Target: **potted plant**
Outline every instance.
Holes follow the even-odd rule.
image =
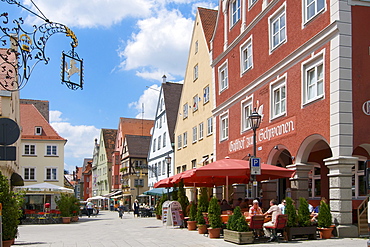
[[[187,222],[187,226],[189,231],[192,230],[196,230],[196,223],[197,225],[196,217],[196,213],[197,211],[196,206],[194,202],[191,202],[190,206],[189,215],[189,220]]]
[[[182,181],[179,182],[178,192],[177,190],[178,201],[181,205],[184,217],[189,215],[186,215],[186,210],[185,210],[189,204],[189,201],[186,195],[185,188],[184,190],[184,185]],[[175,200],[174,198],[173,200]]]
[[[288,241],[292,240],[294,236],[307,236],[308,239],[316,239],[316,227],[311,224],[310,218],[310,214],[307,200],[305,198],[301,197],[299,200],[298,215],[291,198],[286,198],[286,207],[285,212],[288,216],[287,226],[286,230]]]
[[[199,197],[197,210],[196,215],[196,219],[197,223],[198,231],[199,234],[203,234],[207,233],[207,229],[204,213],[206,213],[208,208],[208,202],[207,189],[205,188],[201,188],[200,191],[200,195]]]
[[[244,244],[253,243],[254,238],[253,233],[250,229],[244,215],[242,213],[239,206],[237,206],[234,210],[234,211],[233,215],[230,215],[226,226],[226,229],[224,229],[224,240],[230,242],[238,244]]]
[[[165,201],[167,201],[167,196],[166,194],[162,194],[162,196],[159,201],[158,200],[156,206],[155,211],[156,217],[157,219],[161,219],[162,213],[162,206]]]
[[[72,196],[70,197],[71,203],[70,201],[71,205],[71,210],[72,216],[71,221],[73,222],[77,222],[79,218],[78,217],[79,213],[80,215],[80,208],[79,201],[76,197]]]
[[[210,227],[211,228],[208,228],[209,237],[212,238],[219,238],[220,236],[221,229],[222,225],[221,214],[221,210],[220,206],[216,197],[212,197],[209,204],[208,211],[208,216]]]
[[[60,196],[55,199],[55,201],[61,213],[61,215],[63,223],[70,223],[72,215],[72,211],[73,205],[72,200],[70,195],[66,193],[62,193]]]
[[[329,205],[324,201],[326,200],[321,200],[320,202],[320,206],[318,216],[318,223],[317,221],[319,232],[320,230],[320,238],[327,239],[331,238],[331,236],[333,228],[331,227],[332,225],[332,216],[331,214]]]
[[[13,243],[15,238],[17,237],[19,221],[22,215],[21,207],[23,203],[23,199],[22,195],[14,192],[10,190],[10,187],[8,178],[2,175],[0,171],[0,202],[2,205],[2,235],[3,247],[9,246]]]

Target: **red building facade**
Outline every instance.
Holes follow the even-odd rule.
[[[351,213],[366,198],[367,192],[365,185],[365,168],[370,156],[370,134],[365,129],[370,121],[369,108],[370,95],[366,90],[370,85],[369,81],[370,73],[365,67],[370,61],[369,51],[370,41],[364,23],[370,23],[370,5],[364,1],[352,1],[348,2],[323,0],[306,1],[288,0],[283,1],[251,0],[221,0],[215,32],[212,41],[212,52],[215,88],[216,158],[220,159],[227,157],[241,159],[246,159],[253,154],[253,133],[248,122],[248,117],[255,108],[262,117],[262,121],[257,133],[257,155],[262,162],[297,170],[293,178],[263,182],[258,189],[266,207],[271,198],[283,199],[286,195],[296,199],[302,196],[310,200],[313,205],[317,204],[321,197],[329,198],[334,221],[341,226],[339,231],[342,236],[349,235],[357,231],[352,225],[356,220]]]

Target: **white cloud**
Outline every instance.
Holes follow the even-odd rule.
[[[154,84],[144,91],[142,95],[140,97],[138,101],[130,103],[128,107],[136,109],[139,112],[136,116],[136,118],[153,119],[155,118],[155,116],[157,105],[159,95],[160,91],[160,86]],[[142,108],[144,104],[144,118],[142,115]]]
[[[70,27],[88,27],[88,28],[101,26],[108,27],[123,20],[123,19],[128,17],[141,18],[149,16],[156,3],[152,0],[131,0],[127,1],[117,0],[77,0],[34,0],[33,1],[46,17],[52,21],[62,23]],[[23,0],[24,5],[32,9],[37,14],[41,15],[39,11],[35,8],[30,0]],[[33,22],[37,21],[40,22],[37,17],[32,16],[27,20]]]
[[[99,139],[100,130],[93,126],[79,125],[72,125],[61,118],[62,113],[59,111],[50,111],[50,123],[53,128],[57,131],[59,135],[67,140],[64,150],[64,156],[70,160],[76,160],[76,164],[68,164],[66,168],[73,168],[77,165],[80,166],[84,158],[92,157],[94,146],[94,142],[95,138]]]
[[[142,76],[146,79],[158,78],[158,73],[163,74],[183,77],[186,64],[193,23],[193,19],[184,18],[178,10],[172,10],[170,11],[163,9],[154,17],[138,21],[137,25],[140,31],[135,34],[133,34],[131,40],[128,40],[125,47],[119,51],[119,56],[124,59],[120,66],[125,70],[130,70],[137,69],[137,76]]]

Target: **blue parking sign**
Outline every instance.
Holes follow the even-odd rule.
[[[261,167],[260,158],[251,158],[250,160],[251,168],[250,166],[251,170],[251,175],[261,175]]]
[[[252,167],[260,167],[260,158],[251,158],[251,161]]]

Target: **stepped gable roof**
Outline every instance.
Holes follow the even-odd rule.
[[[202,25],[208,48],[210,51],[210,41],[212,38],[216,25],[216,23],[218,11],[216,10],[209,9],[198,7],[199,16],[201,20]]]
[[[108,162],[112,162],[112,155],[110,155],[114,152],[115,146],[115,142],[117,133],[117,129],[102,129],[104,142],[105,147],[107,156]]]
[[[126,135],[126,141],[128,149],[129,155],[131,157],[142,158],[146,158],[148,154],[150,146],[150,144],[151,136],[130,135]]]
[[[22,129],[21,132],[21,139],[28,139],[49,140],[66,140],[59,135],[46,120],[37,109],[34,105],[30,104],[20,104],[20,123]],[[42,131],[41,135],[35,135],[35,127],[42,127]]]
[[[171,143],[174,143],[174,132],[176,121],[177,121],[178,109],[180,101],[183,84],[167,82],[166,83],[162,83],[162,87],[164,96],[165,107],[167,119],[167,122]]]

